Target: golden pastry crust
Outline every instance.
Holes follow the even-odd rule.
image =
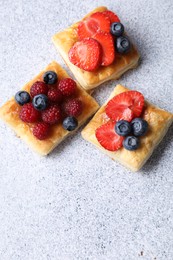
[[[70,49],[78,39],[77,38],[77,29],[79,22],[78,22],[63,31],[56,34],[51,38],[55,46],[60,53],[65,62],[83,88],[85,88],[87,91],[96,87],[106,81],[113,79],[117,79],[124,73],[128,70],[134,68],[138,65],[139,55],[135,47],[133,45],[129,53],[125,54],[117,54],[116,60],[110,65],[105,67],[101,67],[93,72],[89,72],[81,69],[74,65],[70,62],[68,57],[68,53]],[[92,13],[105,11],[108,8],[104,7],[98,7],[88,14],[82,20],[91,15]]]
[[[42,155],[46,155],[49,153],[61,142],[70,134],[74,132],[69,132],[64,129],[61,124],[56,124],[58,125],[51,126],[51,131],[50,136],[46,139],[41,141],[34,137],[32,133],[33,124],[28,124],[21,121],[19,117],[19,112],[21,108],[15,101],[13,97],[3,105],[0,109],[0,118],[6,122],[16,133],[19,137],[25,141],[32,149]],[[88,118],[94,114],[99,107],[96,101],[77,84],[77,96],[79,96],[83,103],[83,110],[82,114],[78,118],[78,127],[80,127]],[[33,83],[39,80],[42,80],[42,76],[46,71],[50,70],[54,71],[58,74],[58,78],[61,79],[69,77],[69,76],[66,72],[60,65],[53,61],[51,64],[50,64],[34,78],[25,85],[22,89],[29,92],[31,87]]]
[[[106,115],[105,111],[105,107],[108,101],[116,95],[126,91],[128,91],[128,89],[120,85],[117,85],[107,101],[98,111],[86,127],[83,129],[82,134],[83,138],[92,143],[113,159],[119,161],[123,165],[133,171],[138,171],[145,163],[151,155],[153,151],[160,142],[165,135],[169,127],[173,121],[173,116],[172,114],[153,105],[146,101],[145,102],[145,106],[144,110],[143,117],[149,124],[149,129],[146,135],[140,138],[140,142],[141,144],[139,148],[135,151],[128,151],[122,147],[122,148],[115,152],[111,152],[103,148],[96,139],[95,132],[97,128],[108,121],[110,120]]]

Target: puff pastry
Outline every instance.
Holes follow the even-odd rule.
[[[14,97],[13,97],[3,105],[0,109],[0,118],[6,122],[16,133],[19,137],[23,140],[35,151],[42,155],[46,155],[49,153],[72,132],[69,132],[66,130],[59,124],[52,126],[51,131],[50,137],[46,139],[41,141],[37,139],[33,136],[32,131],[33,124],[29,124],[25,123],[20,120],[19,115],[20,106],[15,102]],[[77,96],[80,96],[80,98],[83,103],[83,110],[82,114],[78,118],[78,128],[91,116],[95,113],[99,106],[95,100],[85,91],[77,83]],[[59,79],[70,77],[66,72],[60,65],[53,61],[51,64],[50,64],[34,78],[26,84],[23,88],[23,90],[29,91],[34,82],[39,81],[37,80],[42,80],[42,76],[45,72],[50,70],[55,71],[58,75]]]
[[[122,147],[122,148],[115,152],[111,152],[103,148],[99,143],[96,138],[95,134],[95,130],[100,126],[105,123],[109,120],[105,112],[105,107],[108,101],[114,97],[114,96],[123,92],[127,91],[129,90],[121,85],[117,85],[107,101],[98,111],[86,127],[83,129],[82,134],[83,138],[92,143],[113,159],[119,161],[123,165],[133,171],[138,171],[145,163],[151,155],[153,151],[160,142],[165,135],[169,127],[173,121],[173,114],[163,110],[153,105],[146,101],[145,102],[145,106],[144,110],[143,117],[149,124],[149,130],[145,136],[140,137],[140,141],[141,145],[137,150],[133,151],[129,151]]]
[[[77,40],[77,32],[76,30],[78,26],[79,22],[78,22],[61,32],[59,32],[52,37],[52,40],[55,46],[60,53],[65,62],[70,69],[81,86],[88,91],[109,80],[113,79],[117,79],[124,73],[128,70],[134,68],[138,65],[139,56],[138,52],[133,45],[129,53],[125,54],[117,54],[117,57],[113,64],[106,67],[100,67],[97,71],[91,72],[85,71],[72,64],[69,60],[68,55],[69,50],[74,44]],[[88,14],[82,20],[91,15],[92,13],[105,11],[108,8],[104,7],[98,7]]]

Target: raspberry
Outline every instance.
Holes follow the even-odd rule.
[[[70,78],[66,78],[61,80],[60,81],[58,85],[58,88],[64,96],[68,97],[69,96],[73,95],[75,93],[76,89],[76,82]]]
[[[60,109],[58,105],[50,105],[50,107],[43,111],[42,114],[42,120],[46,123],[51,124],[51,125],[56,123],[60,121],[61,119],[61,113]]]
[[[30,94],[32,98],[37,95],[39,94],[43,94],[47,95],[48,89],[47,85],[45,83],[41,81],[38,81],[36,82],[32,85],[30,90]]]
[[[43,122],[36,124],[33,129],[33,134],[37,139],[41,140],[46,139],[49,133],[49,125],[47,123]]]
[[[62,108],[63,110],[67,115],[76,117],[78,116],[82,113],[82,109],[83,105],[82,106],[82,101],[76,98],[72,98],[74,99],[70,99],[63,103]]]
[[[53,102],[58,102],[58,103],[62,101],[62,94],[59,89],[53,88],[52,88],[48,90],[48,99]]]
[[[21,120],[27,123],[33,123],[37,121],[38,121],[38,120],[40,116],[40,112],[35,109],[32,104],[33,103],[26,103],[28,104],[24,104],[21,109],[20,112],[19,116]]]

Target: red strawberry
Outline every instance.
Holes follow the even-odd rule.
[[[33,129],[32,132],[33,130],[33,134],[37,139],[42,140],[47,138],[49,133],[49,125],[47,123],[41,122],[37,124],[36,124]]]
[[[123,137],[118,135],[115,131],[115,123],[113,122],[109,122],[105,124],[96,129],[96,133],[95,134],[98,141],[101,145],[102,146],[107,150],[111,151],[115,151],[122,147],[122,143],[124,139]]]
[[[114,60],[115,58],[115,51],[113,38],[110,33],[102,32],[98,32],[92,37],[96,40],[101,44],[102,48],[102,61],[101,65],[106,66],[110,65]]]
[[[120,22],[120,20],[118,16],[116,14],[109,10],[106,11],[102,12],[102,13],[108,17],[109,17],[109,18],[111,22],[112,23],[116,22]]]
[[[88,71],[92,71],[96,69],[100,66],[101,58],[101,47],[99,43],[95,40],[91,38],[87,38],[79,42],[76,42],[70,50],[68,56],[69,54],[69,59],[71,62],[72,63],[82,69]]]
[[[136,91],[128,91],[128,92],[130,95],[132,99],[133,105],[133,107],[131,108],[133,112],[134,116],[135,117],[139,117],[141,115],[144,105],[144,97],[140,92]]]
[[[110,25],[111,23],[109,17],[104,14],[100,12],[97,12],[91,15],[91,16],[87,18],[78,25],[78,27],[77,31],[79,39],[81,40],[85,38],[92,37],[96,32],[100,31],[109,32],[110,30]]]
[[[109,117],[110,118],[115,121],[124,120],[126,120],[130,122],[134,117],[139,116],[140,116],[141,113],[144,105],[144,99],[143,95],[139,92],[135,91],[129,91],[118,94],[114,97],[107,103],[106,108],[106,113]]]
[[[129,121],[131,121],[133,117],[133,114],[130,108],[133,105],[131,97],[128,93],[129,92],[124,92],[114,97],[107,103],[105,111],[106,111],[106,113],[109,117],[110,118],[115,121],[118,121],[122,119]]]

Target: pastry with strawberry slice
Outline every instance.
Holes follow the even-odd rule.
[[[80,21],[72,25],[68,28],[61,32],[59,32],[52,37],[53,42],[55,46],[81,86],[88,91],[95,88],[104,82],[113,79],[117,79],[128,70],[135,68],[138,64],[139,54],[134,45],[130,41],[124,30],[125,26],[121,23],[120,19],[115,12],[104,7],[98,7],[87,15]]]
[[[173,122],[173,114],[170,113],[153,105],[146,101],[142,93],[138,91],[130,90],[121,85],[117,85],[106,103],[102,106],[91,120],[87,126],[83,129],[82,134],[83,138],[90,142],[100,149],[106,154],[128,168],[133,171],[138,171],[145,163],[151,155],[154,150],[163,138],[172,122]]]
[[[82,89],[78,83],[71,79],[64,69],[60,65],[55,62],[52,62],[42,71],[24,86],[22,90],[17,92],[14,97],[5,103],[0,109],[0,118],[6,122],[15,132],[18,136],[26,142],[33,150],[42,155],[46,155],[49,153],[70,134],[84,123],[88,118],[94,114],[99,107],[97,103],[86,91]]]

